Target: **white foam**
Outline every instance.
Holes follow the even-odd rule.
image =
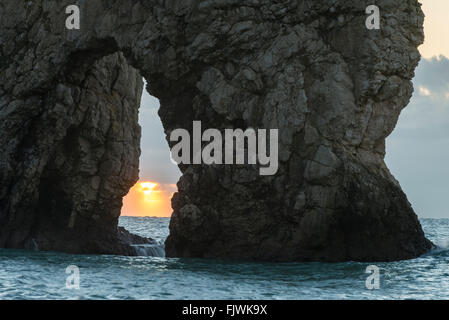
[[[140,256],[164,257],[165,257],[165,245],[163,244],[158,243],[156,244],[144,244],[132,245],[135,249],[137,255]]]

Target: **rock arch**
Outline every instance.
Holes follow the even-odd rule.
[[[167,256],[290,261],[396,260],[415,257],[430,249],[431,243],[425,238],[418,220],[400,187],[384,163],[385,139],[395,127],[400,112],[408,103],[413,90],[411,80],[420,57],[416,48],[423,40],[423,15],[416,0],[377,0],[383,14],[381,31],[370,31],[365,29],[365,1],[346,0],[337,2],[309,0],[102,1],[98,0],[78,1],[81,11],[81,30],[65,30],[65,7],[74,1],[27,1],[7,0],[0,3],[0,129],[0,246],[48,249],[75,252],[133,254],[130,241],[144,241],[117,228],[121,199],[137,179],[140,131],[137,116],[142,86],[141,75],[148,79],[148,91],[161,101],[160,116],[167,135],[175,128],[190,128],[193,120],[200,120],[208,127],[218,128],[253,127],[280,130],[280,168],[275,176],[261,177],[254,168],[246,166],[180,166],[183,174],[172,202],[174,211],[166,246]]]

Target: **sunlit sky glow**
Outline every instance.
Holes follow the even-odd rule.
[[[420,52],[424,58],[431,58],[435,56],[442,55],[449,57],[449,43],[448,39],[449,35],[449,23],[448,19],[449,13],[449,0],[420,0],[424,13],[426,17],[424,22],[425,40],[424,44],[420,48]]]
[[[123,215],[140,216],[170,217],[171,213],[171,205],[170,200],[173,194],[176,190],[176,185],[171,184],[167,185],[161,185],[155,182],[145,181],[140,181],[129,191],[128,196],[125,197],[123,201],[123,210],[122,208]]]
[[[449,61],[442,56],[449,57],[449,0],[420,0],[426,17],[424,26],[425,42],[419,49],[424,58],[417,70],[417,76],[414,81],[415,93],[409,105],[402,113],[397,128],[387,140],[387,154],[386,161],[392,172],[400,182],[419,217],[449,217],[446,200],[449,190],[447,181],[449,180]],[[142,129],[140,168],[140,181],[132,188],[124,199],[122,214],[130,216],[148,216],[169,217],[171,213],[171,197],[176,190],[176,183],[180,176],[180,171],[170,160],[169,151],[161,122],[157,114],[159,107],[159,101],[144,91],[141,104],[139,119]]]

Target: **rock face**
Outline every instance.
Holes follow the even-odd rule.
[[[279,129],[279,170],[275,176],[260,176],[257,166],[239,165],[181,165],[182,175],[172,202],[174,211],[166,246],[167,256],[289,261],[387,261],[417,257],[431,248],[406,197],[384,163],[385,139],[394,129],[401,111],[408,103],[413,90],[411,80],[420,57],[416,48],[423,40],[423,15],[417,0],[378,0],[382,15],[381,30],[367,30],[365,9],[371,1],[285,0],[81,1],[81,30],[67,30],[65,8],[75,1],[29,1],[7,0],[0,3],[0,131],[0,246],[48,249],[75,252],[132,254],[129,244],[131,236],[116,228],[122,198],[137,179],[140,131],[137,121],[142,82],[138,72],[148,80],[148,91],[162,102],[159,113],[167,135],[177,128],[192,129],[192,120],[201,120],[203,128]]]

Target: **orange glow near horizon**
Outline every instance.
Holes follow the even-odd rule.
[[[165,217],[170,217],[172,212],[171,203],[171,199],[175,191],[176,193],[176,185],[172,184],[160,184],[156,182],[146,181],[139,181],[133,186],[123,200],[122,215],[125,216],[142,216]]]

